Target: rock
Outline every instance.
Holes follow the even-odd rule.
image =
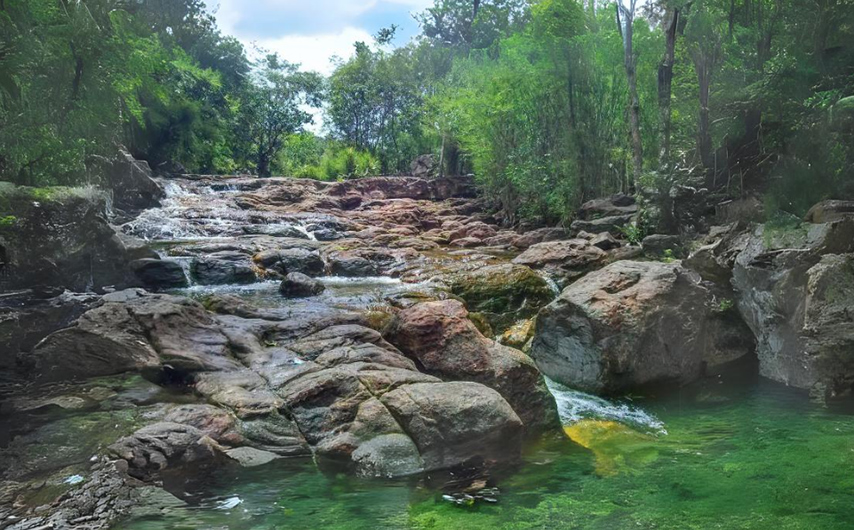
[[[387,333],[389,340],[428,373],[446,380],[479,382],[499,392],[514,409],[530,433],[540,433],[557,425],[556,405],[544,382],[543,378],[530,358],[518,351],[484,338],[468,317],[468,313],[461,303],[451,300],[419,304],[400,312]]]
[[[319,295],[323,293],[326,289],[322,283],[313,279],[306,275],[301,273],[290,273],[281,283],[279,289],[282,295],[288,298],[305,298]]]
[[[535,327],[535,318],[518,322],[506,331],[504,333],[499,340],[501,344],[523,351],[528,351],[532,339],[534,335]]]
[[[845,132],[851,132],[854,128],[854,96],[850,96],[840,99],[831,109],[831,123],[834,129]]]
[[[135,280],[129,272],[127,254],[124,246],[106,220],[107,198],[104,194],[89,189],[57,188],[26,188],[0,182],[0,204],[4,204],[4,216],[7,220],[0,228],[0,259],[4,264],[0,271],[0,290],[11,291],[39,286],[57,287],[75,292],[85,292],[111,286],[122,288],[133,285]]]
[[[450,246],[458,248],[473,248],[483,246],[483,240],[473,237],[464,237],[453,240],[450,244]]]
[[[237,417],[227,411],[207,404],[187,404],[173,407],[165,414],[163,421],[194,427],[220,444],[231,446],[235,446],[243,444],[245,440],[239,429]]]
[[[727,226],[712,228],[708,236],[700,241],[701,246],[692,252],[684,262],[686,267],[700,274],[705,280],[721,284],[729,284],[732,277],[732,271],[737,257],[745,248],[750,237],[750,233],[745,225],[740,223],[734,223]]]
[[[182,266],[178,263],[172,260],[150,259],[140,259],[130,262],[130,268],[145,287],[152,289],[165,289],[186,287],[189,283]]]
[[[215,253],[204,257],[194,258],[190,268],[192,276],[196,283],[204,285],[245,284],[257,282],[257,276],[248,258],[243,253],[229,251]]]
[[[220,331],[218,323],[197,303],[184,298],[165,295],[156,295],[130,290],[115,293],[103,297],[101,306],[87,312],[79,318],[75,326],[52,334],[42,341],[27,358],[34,363],[41,378],[51,380],[86,378],[130,372],[142,372],[153,377],[165,368],[170,373],[183,375],[198,371],[221,370],[234,370],[241,365],[229,355],[228,338]]]
[[[512,243],[512,246],[523,250],[539,243],[564,239],[569,236],[564,229],[559,227],[552,228],[543,228],[527,232],[515,238]]]
[[[253,260],[258,266],[272,270],[282,275],[286,275],[293,272],[300,273],[309,276],[314,277],[322,275],[325,269],[325,263],[318,252],[302,248],[290,248],[278,250],[268,251],[260,253],[254,256]]]
[[[107,170],[107,179],[113,195],[113,204],[116,208],[131,212],[138,212],[145,209],[159,206],[160,202],[166,195],[164,189],[152,178],[153,174],[148,162],[137,160],[126,150],[122,148]]]
[[[621,246],[620,242],[615,239],[609,232],[604,232],[590,238],[590,244],[594,247],[598,248],[604,251],[612,250]]]
[[[343,251],[335,253],[328,258],[330,265],[331,273],[336,276],[349,277],[366,277],[377,276],[379,273],[379,267],[373,262],[365,257],[349,252]]]
[[[812,390],[822,395],[836,395],[850,392],[854,383],[854,363],[849,355],[854,344],[854,300],[851,287],[854,283],[851,254],[854,250],[854,219],[846,219],[832,223],[784,227],[763,226],[751,233],[742,251],[736,258],[733,270],[733,284],[738,294],[738,308],[757,338],[760,375],[799,388]]]
[[[812,207],[805,216],[805,220],[810,223],[828,223],[848,218],[854,217],[854,201],[829,200],[820,202]]]
[[[438,176],[440,169],[438,163],[433,155],[429,154],[430,155],[422,155],[417,157],[411,164],[411,173],[413,177],[420,178],[433,178]]]
[[[603,218],[626,216],[630,217],[636,214],[638,210],[635,199],[624,194],[616,194],[616,195],[606,198],[592,200],[582,205],[579,210],[579,219],[590,221]]]
[[[554,298],[554,293],[546,281],[529,267],[523,265],[506,263],[497,265],[488,265],[447,275],[444,279],[451,293],[465,301],[467,307],[470,311],[487,315],[491,326],[502,330],[518,320],[531,317]]]
[[[523,426],[522,422],[507,402],[495,391],[476,383],[457,382],[438,384],[427,383],[406,385],[384,395],[380,399],[418,448],[425,469],[445,469],[472,462],[478,463],[505,462],[517,459],[520,455]]]
[[[236,461],[243,467],[260,467],[280,458],[277,454],[248,447],[241,447],[233,449],[227,450],[226,453],[228,457]]]
[[[58,296],[43,300],[33,300],[31,292],[24,292],[18,297],[6,297],[0,304],[0,369],[10,375],[17,367],[17,357],[19,353],[31,351],[40,341],[50,334],[72,325],[74,321],[97,304],[101,298],[95,295],[63,293]]]
[[[615,236],[622,236],[622,230],[634,221],[635,214],[629,214],[625,215],[621,215],[605,217],[589,220],[578,219],[571,224],[571,231],[577,233],[584,231],[594,233],[608,232]]]
[[[562,384],[588,392],[610,394],[628,391],[649,384],[671,381],[688,382],[700,377],[703,373],[752,354],[753,349],[748,330],[741,324],[743,342],[733,342],[731,336],[721,336],[721,329],[731,327],[720,324],[712,293],[678,263],[620,261],[594,272],[567,288],[556,301],[543,310],[538,317],[536,333],[530,354],[544,374]]]
[[[152,480],[161,476],[162,472],[186,472],[191,470],[195,472],[221,464],[225,457],[224,449],[200,430],[190,426],[166,422],[161,422],[143,428],[132,435],[121,439],[109,447],[109,452],[116,457],[127,461],[129,465],[128,474],[142,480]]]
[[[544,270],[550,277],[560,284],[568,284],[592,270],[599,268],[611,260],[609,253],[593,245],[587,239],[571,239],[561,241],[547,242],[534,245],[515,259],[513,263]]]
[[[655,257],[661,257],[663,256],[672,258],[681,256],[682,243],[680,237],[676,235],[654,234],[645,237],[642,242],[642,246],[643,250],[647,255]]]
[[[743,199],[731,200],[720,203],[715,206],[715,217],[717,222],[722,225],[737,222],[749,223],[750,222],[759,222],[765,218],[764,208],[764,203],[756,197],[748,197]]]

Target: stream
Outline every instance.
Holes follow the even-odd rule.
[[[126,530],[259,530],[316,528],[349,530],[414,529],[738,529],[851,529],[854,511],[854,406],[839,405],[829,408],[810,402],[804,394],[764,380],[725,375],[671,392],[654,393],[611,402],[549,383],[558,404],[566,436],[555,435],[526,448],[521,464],[484,476],[433,475],[392,481],[322,473],[310,459],[280,460],[257,468],[224,470],[188,491],[184,505],[153,513],[138,513],[120,527]],[[187,189],[172,184],[162,209],[148,211],[124,229],[157,244],[163,255],[190,260],[181,250],[193,245],[218,244],[248,237],[297,237],[315,242],[318,220],[306,213],[287,220],[233,207],[237,187]],[[283,299],[274,280],[245,285],[193,285],[173,292],[199,299],[211,294],[233,294],[257,307],[365,310],[384,303],[391,296],[431,290],[431,282],[411,283],[387,276],[362,278],[320,277],[327,292],[309,301]]]

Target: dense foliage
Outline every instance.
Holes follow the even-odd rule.
[[[531,219],[553,222],[567,219],[581,201],[617,191],[645,191],[665,197],[678,185],[705,186],[725,198],[763,192],[769,213],[800,215],[817,199],[849,197],[854,159],[854,48],[854,0],[618,0],[440,0],[417,17],[423,33],[403,46],[394,48],[395,27],[378,32],[375,43],[355,43],[354,52],[325,80],[268,54],[253,62],[237,40],[220,34],[201,0],[0,0],[0,178],[26,184],[64,184],[86,181],[93,156],[111,154],[120,143],[155,167],[182,167],[191,172],[281,174],[326,179],[408,171],[410,161],[420,154],[434,153],[444,173],[474,172],[485,190],[501,203],[509,222]],[[327,138],[305,132],[309,106],[324,108]]]

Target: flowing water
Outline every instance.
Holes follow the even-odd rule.
[[[640,396],[619,402],[610,402],[551,383],[566,431],[526,448],[522,462],[514,467],[475,477],[440,475],[393,481],[360,478],[321,472],[310,459],[282,460],[252,469],[233,469],[218,473],[185,497],[186,505],[139,515],[119,527],[128,530],[261,530],[306,529],[372,530],[413,529],[604,529],[852,529],[854,520],[854,407],[837,405],[829,408],[810,402],[807,395],[763,380],[721,377],[668,394]],[[312,239],[302,224],[252,219],[229,204],[233,189],[187,191],[174,186],[163,209],[149,211],[127,229],[155,240],[220,238],[246,233],[246,222],[269,227],[254,233],[295,230]],[[328,291],[310,302],[282,300],[273,281],[244,286],[194,286],[179,292],[196,298],[216,293],[236,294],[263,308],[297,303],[328,307],[369,308],[388,296],[430,288],[387,278],[358,279],[322,278]]]

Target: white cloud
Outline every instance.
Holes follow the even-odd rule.
[[[370,42],[371,34],[360,28],[349,27],[337,33],[310,35],[287,35],[274,39],[260,40],[256,43],[264,49],[278,53],[281,57],[290,62],[302,64],[302,70],[316,71],[326,75],[330,74],[333,69],[331,58],[337,56],[345,59],[350,57],[354,51],[354,43],[358,41]]]

